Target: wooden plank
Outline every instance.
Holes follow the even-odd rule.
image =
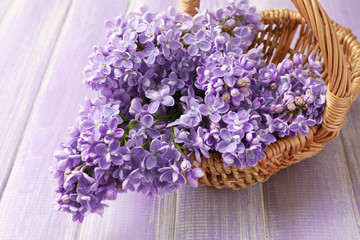
[[[109,202],[110,206],[104,213],[103,217],[95,216],[88,216],[84,221],[83,226],[79,235],[79,239],[154,239],[172,239],[173,234],[176,200],[176,194],[159,197],[154,199],[150,199],[140,194],[134,193],[127,193],[129,194],[119,195],[117,201]],[[160,1],[143,0],[141,1],[130,1],[128,11],[134,10],[138,8],[143,4],[149,6],[149,9],[156,10],[166,10],[168,6],[172,5],[178,9],[178,0],[167,1],[165,5]]]
[[[176,219],[175,238],[180,240],[187,239],[266,239],[266,233],[262,201],[262,185],[259,184],[248,188],[236,191],[227,189],[223,190],[219,190],[207,187],[200,187],[196,189],[187,186],[182,188],[178,195]]]
[[[353,189],[353,199],[355,204],[355,208],[357,208],[357,214],[358,226],[360,227],[360,191],[360,149],[358,145],[360,141],[360,116],[359,118],[360,110],[360,99],[357,99],[353,105],[350,109],[347,115],[344,126],[340,133],[340,138],[343,148],[344,155],[346,158],[346,163],[348,170],[348,177]]]
[[[4,0],[0,1],[0,26],[3,18],[4,17],[11,6],[11,3],[15,2],[11,0]]]
[[[352,199],[350,186],[347,178],[346,171],[339,144],[337,139],[326,145],[325,150],[314,157],[281,171],[264,184],[265,198],[265,208],[267,212],[270,239],[359,239],[360,237],[356,220],[356,214]]]
[[[53,212],[55,195],[54,189],[55,181],[46,169],[52,164],[53,154],[67,134],[68,127],[75,123],[75,119],[78,114],[78,104],[82,103],[85,95],[89,95],[89,91],[82,83],[83,76],[82,71],[87,62],[87,58],[94,44],[103,40],[106,33],[103,22],[110,17],[114,17],[119,13],[125,12],[127,5],[127,1],[114,1],[78,0],[73,2],[45,76],[38,95],[17,156],[12,172],[0,203],[0,239],[75,239],[77,234],[79,224],[73,223],[69,214]],[[40,8],[36,5],[39,10],[33,9],[33,13],[37,13],[49,11],[49,15],[52,16],[61,11],[63,0],[56,7],[55,12],[48,8]],[[40,25],[52,19],[50,18],[36,21]],[[46,37],[51,32],[51,25],[46,31]],[[30,51],[31,56],[38,53],[39,49],[35,51]],[[31,69],[36,76],[39,69]],[[31,43],[32,49],[37,47],[36,43]],[[26,55],[24,59],[31,60],[30,56]],[[34,23],[31,27],[36,28],[36,24]],[[9,133],[15,133],[10,128]],[[29,67],[36,67],[32,63]],[[38,39],[43,35],[39,34]],[[33,61],[38,61],[36,57]]]
[[[13,5],[2,22],[0,28],[0,55],[1,53],[0,64],[1,68],[0,75],[0,107],[1,111],[0,140],[1,144],[0,149],[0,163],[2,167],[0,169],[0,198],[3,191],[12,168],[14,159],[35,98],[39,88],[46,68],[70,5],[70,0],[61,1],[63,0],[49,1],[45,0],[31,1],[25,1],[17,0]]]
[[[105,210],[103,217],[96,215],[91,215],[87,216],[83,224],[79,239],[89,240],[94,239],[165,239],[163,240],[172,239],[173,231],[175,202],[176,196],[170,195],[159,197],[155,199],[150,198],[138,193],[128,193],[119,195],[116,201],[108,202],[110,207]]]

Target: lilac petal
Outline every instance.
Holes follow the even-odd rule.
[[[306,136],[309,131],[309,127],[305,125],[303,125],[299,128],[299,132],[301,136]]]
[[[205,32],[201,30],[199,31],[195,34],[195,38],[198,40],[200,40],[204,39],[205,35]]]
[[[199,108],[200,113],[205,116],[208,116],[210,114],[210,110],[209,110],[208,106],[207,106],[204,104],[202,104]]]
[[[151,114],[147,114],[143,116],[141,120],[142,120],[143,125],[147,128],[153,127],[152,126],[154,122],[154,120],[153,116],[149,115]]]
[[[213,106],[215,102],[215,96],[208,94],[210,95],[206,95],[204,100],[205,100],[206,105],[211,106]]]
[[[115,24],[111,21],[109,20],[105,22],[105,27],[111,29],[115,27]]]
[[[185,184],[186,180],[184,176],[182,175],[184,174],[179,174],[178,177],[179,177],[177,182],[180,184]]]
[[[162,145],[160,140],[159,139],[155,139],[151,142],[150,147],[150,151],[153,152],[153,153],[158,151],[161,147],[161,145]]]
[[[97,53],[95,57],[94,58],[95,61],[101,63],[105,62],[105,58],[101,53]]]
[[[226,153],[227,152],[227,148],[229,143],[228,142],[223,140],[224,141],[220,141],[217,145],[217,150],[222,153]]]
[[[80,125],[82,126],[80,127],[86,130],[89,130],[94,128],[96,126],[94,122],[95,121],[89,120],[85,120],[83,121],[82,121]]]
[[[178,173],[174,172],[172,172],[172,181],[175,182],[178,180]]]
[[[106,126],[102,125],[100,126],[99,127],[99,131],[102,135],[106,135],[107,133],[108,128]]]
[[[161,133],[160,135],[160,131],[155,129],[150,128],[146,130],[148,131],[147,132],[150,138],[154,139],[160,137]]]
[[[229,167],[233,165],[234,163],[234,156],[230,153],[224,153],[226,154],[222,154],[223,162],[224,160],[224,165],[225,167]]]
[[[233,140],[232,139],[232,135],[231,134],[227,129],[223,128],[220,130],[220,135],[222,139],[229,141]]]
[[[173,97],[169,96],[165,96],[161,101],[162,104],[166,106],[174,106],[175,103]]]
[[[155,167],[157,163],[157,161],[155,157],[153,156],[151,156],[147,158],[146,161],[146,167],[147,169],[151,169]]]
[[[146,60],[147,63],[150,64],[154,64],[156,56],[152,54],[152,55],[149,56]]]
[[[156,113],[160,105],[160,102],[158,101],[154,101],[150,103],[148,109],[149,113],[153,114]]]
[[[184,42],[189,45],[194,43],[196,41],[195,37],[191,34],[186,34],[183,38]]]
[[[225,73],[221,68],[218,67],[213,70],[213,74],[218,77],[223,77]]]
[[[211,121],[216,122],[214,123],[218,123],[221,119],[221,115],[217,113],[212,113],[214,114],[210,114],[210,116],[209,116]]]
[[[200,42],[199,41],[198,47],[203,51],[209,51],[211,48],[211,43],[209,41],[205,40],[204,40]]]
[[[189,185],[195,188],[198,187],[198,183],[197,179],[194,178],[190,176],[187,177],[187,178]]]
[[[123,64],[125,68],[132,68],[133,66],[133,62],[129,60],[125,60],[127,61],[123,61]]]
[[[118,119],[114,117],[115,118],[110,119],[108,123],[108,125],[111,130],[115,130],[119,122],[119,121]]]
[[[198,179],[199,178],[203,177],[204,176],[204,172],[199,168],[195,168],[191,170],[191,176],[193,176],[193,177]]]
[[[182,44],[180,42],[176,41],[171,41],[169,44],[170,49],[175,50],[177,50],[182,47]]]
[[[147,28],[148,27],[144,24],[139,24],[137,27],[136,31],[139,32],[144,32]]]
[[[169,171],[167,171],[160,175],[160,176],[159,180],[163,182],[167,182],[170,181],[170,180],[172,176],[172,172],[168,170]]]
[[[99,143],[99,144],[95,146],[95,153],[100,156],[101,156],[107,153],[108,151],[107,146],[103,143]]]
[[[123,136],[124,132],[124,130],[120,128],[118,129],[116,129],[113,134],[114,139],[115,138],[119,138]]]
[[[165,57],[168,57],[170,54],[170,49],[167,47],[163,45],[162,47],[162,51]]]
[[[102,169],[108,169],[110,167],[111,163],[112,162],[108,162],[106,159],[106,158],[101,157],[99,161],[99,167]]]
[[[109,144],[109,150],[110,152],[114,152],[120,149],[120,142],[118,140],[114,140],[113,142]]]
[[[198,46],[194,45],[192,45],[188,48],[188,52],[190,56],[194,56],[198,53],[199,49]]]

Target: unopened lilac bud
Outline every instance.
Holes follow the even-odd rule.
[[[287,107],[289,111],[293,111],[297,108],[296,107],[294,103],[290,103],[292,104],[288,104]]]
[[[276,105],[274,104],[272,104],[269,109],[271,112],[276,112]]]
[[[312,104],[314,101],[314,95],[312,94],[308,94],[308,93],[304,95],[304,102],[307,104]]]
[[[191,162],[188,160],[183,156],[183,162],[182,160],[180,167],[182,172],[183,171],[187,171],[191,170]]]
[[[240,90],[236,88],[232,88],[234,89],[231,89],[230,94],[231,96],[235,97],[239,95],[240,95]]]
[[[276,113],[280,113],[284,111],[284,109],[283,105],[279,104],[278,103],[275,107],[275,111]]]
[[[291,60],[287,59],[286,59],[283,64],[285,70],[291,70],[293,68],[293,64]]]
[[[242,87],[246,85],[246,83],[245,78],[241,78],[237,80],[236,84],[238,87]]]
[[[296,105],[298,105],[299,106],[304,104],[304,101],[303,96],[296,96],[295,99],[295,101],[294,101]]]
[[[248,93],[248,88],[244,86],[245,87],[241,87],[240,89],[240,92],[245,94]]]
[[[302,54],[298,53],[296,53],[295,55],[294,53],[293,62],[294,64],[298,65],[302,64],[304,60],[304,56]]]
[[[70,203],[70,196],[66,194],[61,197],[62,202],[66,204],[69,203]]]
[[[274,82],[270,84],[270,89],[272,90],[276,90],[278,88],[278,84]]]
[[[231,99],[231,96],[229,92],[224,92],[222,96],[222,98],[226,101],[224,102],[230,103]]]
[[[294,102],[294,93],[292,92],[286,92],[285,91],[283,100],[285,105],[286,105],[290,104]]]

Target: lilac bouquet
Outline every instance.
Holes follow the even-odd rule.
[[[144,7],[139,10],[106,22],[108,43],[104,46],[96,46],[89,58],[90,64],[84,70],[85,78],[84,83],[100,93],[96,99],[86,98],[76,125],[70,131],[69,137],[61,145],[61,150],[56,152],[52,172],[58,180],[56,208],[72,214],[74,221],[83,221],[84,215],[90,212],[102,213],[105,206],[103,200],[115,200],[119,192],[137,191],[150,196],[173,192],[186,182],[193,187],[198,187],[198,181],[205,173],[192,162],[201,162],[202,157],[209,158],[211,154],[221,154],[225,166],[236,165],[239,169],[254,165],[265,156],[263,152],[268,145],[285,136],[307,135],[309,127],[320,123],[325,101],[326,86],[321,78],[322,67],[311,54],[306,64],[303,55],[295,54],[292,61],[287,59],[278,64],[266,64],[262,58],[263,45],[249,49],[257,32],[264,28],[259,14],[244,1],[232,0],[226,7],[215,12],[200,12],[192,18],[189,14],[178,13],[171,7],[165,12],[156,13]]]

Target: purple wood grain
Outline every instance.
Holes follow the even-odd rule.
[[[68,127],[75,122],[78,110],[78,104],[82,103],[84,96],[89,94],[89,90],[82,85],[82,69],[87,63],[87,57],[93,45],[102,40],[105,36],[104,21],[110,17],[114,17],[119,12],[124,12],[127,7],[127,1],[114,1],[78,0],[73,2],[68,16],[65,22],[38,95],[29,121],[10,177],[0,203],[0,239],[75,239],[77,234],[79,224],[73,223],[69,214],[53,212],[54,200],[56,196],[53,190],[55,182],[47,170],[53,160],[53,154],[67,134]],[[50,20],[53,15],[60,10],[58,4],[55,12],[48,8],[46,3],[55,1],[45,1],[42,8],[35,4],[39,11],[31,7],[33,13],[41,14],[48,9],[50,16],[44,19],[40,18],[30,26],[34,29]],[[43,71],[36,66],[28,65],[36,68],[30,70],[36,75]],[[30,55],[25,55],[24,59],[31,60],[31,56],[39,52],[30,51]],[[32,47],[36,49],[36,43],[30,42]],[[27,79],[25,75],[22,79],[25,83]],[[14,130],[8,129],[9,133],[14,133]],[[22,40],[15,38],[11,41]],[[41,63],[46,66],[47,61]],[[12,47],[9,43],[5,46]],[[28,18],[29,24],[32,18]],[[52,35],[47,37],[52,39]]]
[[[0,169],[0,198],[3,191],[10,173],[15,158],[16,152],[21,141],[22,134],[30,114],[33,103],[39,88],[62,25],[66,16],[70,4],[70,0],[58,0],[54,1],[40,0],[35,1],[15,1],[6,16],[1,23],[0,30],[0,55],[1,53],[0,64],[1,68],[0,75],[0,107],[1,111],[0,140],[1,144],[0,149],[0,163],[2,167]]]
[[[279,172],[264,184],[265,198],[265,205],[270,239],[355,239],[359,239],[360,237],[357,224],[356,211],[354,207],[349,184],[343,158],[338,140],[336,139],[326,145],[325,150],[319,153],[318,155]]]
[[[360,190],[360,150],[359,146],[360,138],[360,99],[357,99],[349,111],[346,118],[345,123],[342,130],[341,129],[340,137],[347,163],[349,178],[353,188],[353,197],[356,204],[357,210],[357,215],[358,225],[360,229],[360,226]]]
[[[175,225],[175,238],[180,240],[189,239],[265,239],[266,233],[264,218],[262,195],[262,184],[237,191],[229,190],[219,190],[207,187],[200,187],[195,189],[188,186],[181,188],[177,201]]]

